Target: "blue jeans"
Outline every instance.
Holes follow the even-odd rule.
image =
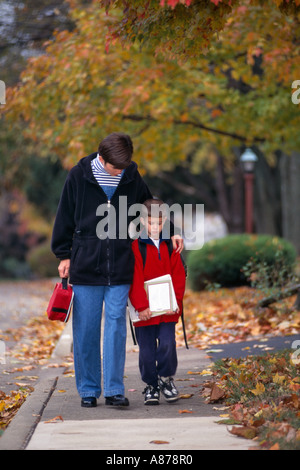
[[[105,316],[103,350],[103,389],[105,397],[120,394],[124,395],[124,385],[123,381],[126,349],[126,307],[130,285],[106,286],[96,286],[74,285],[73,322],[73,338],[74,360],[76,383],[78,392],[81,397],[100,397],[102,391],[101,384],[101,352],[100,348],[101,332],[101,325],[103,305],[105,302]]]

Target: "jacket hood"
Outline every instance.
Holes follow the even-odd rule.
[[[83,174],[84,178],[85,178],[95,183],[95,179],[92,170],[91,165],[91,161],[97,156],[97,152],[95,152],[83,158],[78,162],[77,166],[82,170]],[[124,182],[128,182],[133,181],[135,177],[138,170],[138,166],[135,161],[131,161],[130,165],[126,168],[122,177],[122,183]]]

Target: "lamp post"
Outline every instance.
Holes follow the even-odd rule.
[[[245,187],[245,229],[246,233],[253,233],[253,195],[254,175],[255,165],[258,159],[255,153],[249,148],[247,148],[240,158],[243,167]]]

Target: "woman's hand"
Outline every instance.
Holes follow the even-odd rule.
[[[64,259],[66,260],[61,260],[61,261],[58,267],[58,270],[60,278],[67,278],[69,277],[70,263],[70,259]]]
[[[177,252],[181,253],[184,247],[184,245],[183,238],[179,235],[175,235],[171,237],[172,242],[174,251]]]

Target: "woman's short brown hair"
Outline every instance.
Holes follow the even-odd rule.
[[[100,142],[98,150],[99,155],[103,158],[106,163],[110,163],[112,165],[117,169],[123,169],[128,167],[131,162],[132,157],[133,153],[133,145],[130,136],[123,133],[116,132],[109,135]]]

